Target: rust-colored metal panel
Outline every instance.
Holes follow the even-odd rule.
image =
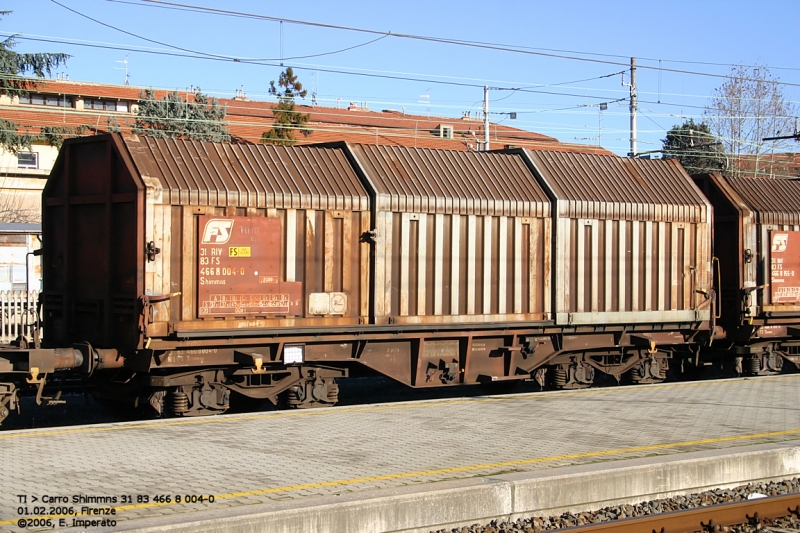
[[[367,180],[376,190],[375,221],[376,237],[374,315],[378,323],[415,324],[482,323],[506,320],[540,321],[549,319],[550,268],[548,263],[551,238],[550,202],[520,155],[507,153],[471,153],[359,145],[351,148],[354,160]]]
[[[783,273],[796,271],[797,252],[781,252],[783,239],[780,235],[786,235],[786,246],[797,237],[788,237],[800,231],[800,183],[792,180],[761,178],[733,178],[713,174],[695,177],[715,207],[715,252],[720,262],[721,324],[729,332],[739,331],[743,338],[748,338],[753,330],[753,336],[765,336],[774,332],[766,327],[752,328],[752,324],[766,321],[775,326],[783,324],[796,324],[800,316],[800,302],[792,299],[792,287],[799,284]],[[785,280],[773,284],[773,279]]]
[[[44,224],[53,243],[45,253],[48,339],[59,344],[88,341],[97,346],[130,351],[143,346],[149,337],[162,337],[178,332],[248,327],[349,325],[366,321],[370,305],[369,242],[362,242],[361,235],[371,228],[371,202],[367,190],[349,160],[344,147],[287,147],[220,144],[114,135],[71,140],[66,143],[45,193]],[[222,245],[224,256],[209,256],[216,246],[201,243],[206,224],[210,219],[248,220],[252,231],[258,229],[270,235],[267,244],[252,245],[250,260],[230,256],[230,249],[249,246],[243,241]],[[252,277],[252,285],[222,275],[222,271],[241,274],[242,268]],[[200,263],[204,258],[219,260],[220,275],[200,270],[213,265]]]
[[[558,324],[681,323],[708,320],[710,316],[704,298],[699,292],[711,289],[711,208],[691,179],[675,161],[646,161],[596,155],[525,151],[525,155],[538,180],[555,197],[555,297],[554,310]]]
[[[282,231],[280,219],[260,217],[223,217],[199,216],[200,232],[198,267],[198,314],[202,317],[210,317],[230,315],[273,315],[296,316],[301,314],[302,282],[281,282],[280,255],[274,252],[280,245]]]
[[[586,154],[543,151],[524,151],[543,179],[546,186],[560,201],[558,215],[574,219],[657,220],[688,222],[708,221],[707,202],[677,161],[671,160],[645,160]]]
[[[360,234],[369,229],[369,195],[347,159],[343,147],[291,147],[232,145],[128,136],[123,140],[147,186],[147,205],[144,216],[145,237],[160,252],[144,264],[147,295],[172,295],[169,299],[153,303],[153,323],[147,332],[159,337],[168,331],[195,331],[249,327],[352,324],[365,321],[369,308],[369,244],[361,242]],[[261,243],[258,258],[230,257],[231,243],[222,245],[223,255],[211,255],[218,246],[202,242],[207,225],[212,219],[234,221],[249,220],[250,229],[269,236],[266,243]],[[241,273],[243,267],[248,277],[247,284],[232,273]]]
[[[779,178],[738,178],[726,177],[725,179],[729,185],[757,215],[757,222],[761,224],[776,225],[800,225],[800,181]]]
[[[179,232],[184,259],[180,276],[184,301],[180,320],[172,325],[175,330],[233,329],[244,327],[238,321],[223,321],[224,317],[254,318],[258,327],[315,326],[349,325],[366,321],[369,274],[369,247],[359,240],[363,219],[368,213],[334,210],[276,209],[250,216],[228,215],[230,209],[204,208],[201,213],[193,213],[197,208],[188,206],[181,209],[188,213],[174,219],[186,228]]]
[[[549,312],[550,269],[548,264],[551,236],[549,219],[520,217],[465,216],[440,214],[378,213],[378,259],[376,263],[376,316],[397,323],[425,323],[482,322],[502,320],[544,320]]]
[[[359,211],[369,209],[369,200],[367,192],[352,168],[341,148],[305,146],[301,147],[287,147],[268,145],[242,145],[153,138],[131,135],[125,137],[125,144],[141,174],[158,181],[163,189],[163,202],[169,204],[289,209],[348,210]]]
[[[770,231],[770,267],[771,271],[770,290],[772,304],[800,304],[800,231]]]
[[[535,182],[521,157],[516,154],[413,149],[409,148],[363,145],[355,145],[351,147],[355,159],[376,189],[378,211],[410,213],[545,217],[550,214],[550,203],[545,193]]]
[[[46,344],[53,346],[68,346],[78,342],[89,342],[97,346],[121,348],[134,346],[138,340],[137,299],[143,292],[144,276],[140,267],[144,251],[144,185],[118,136],[106,135],[69,140],[64,144],[43,193],[43,233],[49,245],[44,247],[43,268]]]
[[[793,180],[762,178],[735,178],[714,176],[716,183],[724,192],[726,201],[738,206],[742,216],[741,222],[743,243],[739,258],[743,273],[739,290],[745,289],[746,298],[735,307],[748,309],[742,320],[748,321],[752,317],[764,317],[768,314],[778,313],[787,324],[800,317],[800,305],[783,297],[776,300],[775,286],[771,284],[774,266],[771,259],[776,256],[774,235],[800,231],[800,183]],[[788,254],[782,258],[792,264],[794,259]],[[762,290],[769,283],[771,288]],[[788,279],[782,275],[777,279]],[[776,324],[776,317],[770,320]],[[785,288],[791,286],[784,283]]]

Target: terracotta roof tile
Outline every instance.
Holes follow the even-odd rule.
[[[477,141],[483,139],[483,124],[481,120],[409,115],[396,111],[373,111],[359,108],[354,110],[325,107],[298,105],[298,110],[311,115],[307,127],[313,132],[307,137],[298,134],[298,144],[344,141],[356,144],[366,144],[459,150],[475,149]],[[82,111],[62,108],[21,105],[0,105],[0,117],[16,122],[22,129],[37,134],[42,126],[89,126],[91,133],[106,131],[108,116],[114,116],[125,130],[136,119],[133,114],[104,111]],[[272,102],[231,99],[220,99],[220,103],[226,106],[228,127],[235,140],[258,143],[263,132],[271,128],[274,119]],[[562,143],[552,137],[504,125],[491,124],[491,140],[493,149],[512,146],[530,149],[614,155],[605,149],[584,145]],[[64,80],[47,80],[39,82],[38,92],[136,101],[144,88]],[[453,126],[453,139],[439,137],[439,125]],[[172,91],[156,90],[156,96],[160,98]]]

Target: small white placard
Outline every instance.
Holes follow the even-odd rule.
[[[309,314],[314,315],[326,315],[330,314],[330,295],[327,293],[309,293]]]
[[[344,315],[347,310],[347,295],[342,292],[335,292],[330,294],[330,314],[335,315]]]
[[[284,346],[284,364],[288,364],[303,363],[303,346]]]

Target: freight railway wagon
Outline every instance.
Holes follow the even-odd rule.
[[[599,372],[641,384],[663,381],[670,362],[697,361],[698,350],[714,338],[715,295],[712,280],[712,208],[679,163],[568,153],[515,150],[480,153],[337,144],[295,147],[203,143],[114,135],[66,140],[43,194],[43,340],[24,348],[0,352],[0,408],[14,408],[20,387],[37,387],[41,399],[47,381],[69,369],[94,385],[95,394],[110,399],[126,399],[166,414],[197,415],[225,412],[232,393],[304,407],[333,405],[337,400],[337,379],[354,375],[382,374],[411,387],[506,383],[528,378],[556,388],[588,387]]]
[[[721,311],[715,318],[726,334],[726,338],[715,342],[712,347],[723,355],[733,356],[739,373],[762,374],[779,372],[786,361],[794,368],[800,367],[800,182],[786,179],[727,178],[719,175],[695,176],[696,182],[714,207],[715,261],[718,279],[715,286],[719,288]]]

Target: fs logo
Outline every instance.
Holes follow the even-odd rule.
[[[787,251],[788,239],[789,235],[785,233],[779,233],[773,235],[772,240],[771,252],[776,253],[781,253]]]
[[[228,242],[231,236],[234,221],[225,219],[210,219],[206,224],[201,243],[204,244],[224,244]]]

